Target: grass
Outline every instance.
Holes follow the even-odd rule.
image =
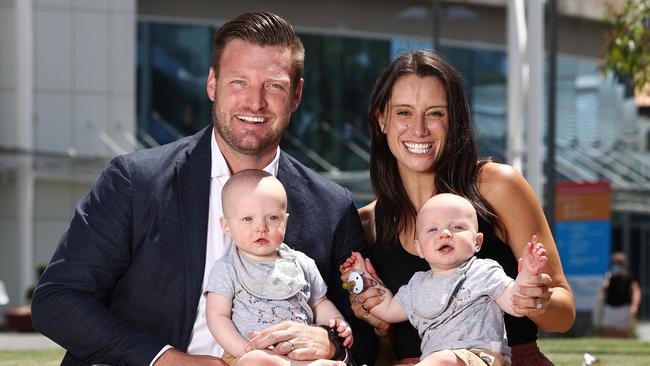
[[[583,354],[587,352],[596,357],[606,366],[645,366],[650,365],[650,342],[643,342],[635,340],[620,340],[596,338],[556,338],[552,339],[544,339],[539,342],[541,349],[556,366],[581,366],[584,359]],[[38,366],[59,365],[64,353],[61,349],[49,349],[47,350],[0,350],[0,366]]]
[[[60,365],[64,352],[62,349],[41,349],[39,350],[0,350],[0,366],[51,366]]]
[[[553,339],[544,339],[539,342],[540,348],[551,361],[557,366],[580,366],[584,360],[584,353],[588,353],[598,358],[604,366],[643,366],[650,365],[650,342],[644,342],[636,340],[627,340],[596,338],[555,338]]]

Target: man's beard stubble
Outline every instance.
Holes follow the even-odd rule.
[[[217,132],[228,145],[234,150],[239,153],[247,155],[258,155],[268,150],[269,148],[278,146],[281,137],[281,133],[277,136],[273,136],[273,131],[269,130],[266,134],[262,136],[258,143],[252,143],[244,144],[243,141],[240,141],[234,132],[231,125],[227,123],[222,123],[219,121],[229,121],[228,117],[223,114],[219,114],[217,102],[213,102],[213,106],[211,109],[212,121]],[[285,128],[288,123],[287,121]]]

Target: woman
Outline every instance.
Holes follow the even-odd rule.
[[[627,257],[624,252],[614,252],[611,256],[611,266],[604,278],[600,297],[602,302],[602,319],[598,320],[602,327],[604,337],[613,337],[628,338],[634,336],[634,328],[641,298],[641,293],[640,286],[634,275],[629,272]]]
[[[379,276],[391,291],[396,292],[415,272],[427,269],[427,263],[416,255],[414,225],[417,211],[423,202],[437,193],[454,193],[465,197],[473,203],[479,215],[480,230],[485,236],[484,245],[477,256],[497,260],[511,278],[517,277],[517,260],[532,235],[536,234],[547,249],[548,263],[536,282],[518,289],[515,304],[529,316],[517,319],[506,314],[506,329],[512,352],[512,365],[552,365],[536,347],[538,327],[547,332],[564,332],[570,328],[575,318],[575,310],[572,292],[563,273],[557,249],[541,207],[533,191],[518,171],[509,166],[487,161],[479,161],[461,75],[441,57],[429,51],[406,52],[386,68],[373,87],[368,119],[371,131],[371,180],[377,200],[359,210],[369,245],[369,258]],[[394,357],[402,363],[415,363],[420,354],[420,339],[408,321],[391,328]],[[389,326],[365,311],[380,302],[378,289],[370,288],[350,300],[355,314],[373,325],[380,336]]]

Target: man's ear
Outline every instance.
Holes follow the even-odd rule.
[[[213,67],[210,67],[209,72],[209,74],[206,86],[206,91],[210,100],[214,103],[215,98],[216,82],[216,73]]]
[[[301,100],[303,87],[304,83],[304,79],[302,78],[301,77],[293,92],[292,104],[291,106],[292,112],[296,111],[299,105]]]
[[[479,252],[482,246],[484,235],[481,233],[480,232],[476,234],[475,239],[475,244],[474,248],[475,252]]]
[[[227,220],[225,217],[221,217],[219,221],[221,226],[222,230],[226,235],[231,236],[231,231]]]
[[[419,257],[424,259],[424,256],[421,248],[417,239],[415,239],[415,244],[417,252],[419,256]]]

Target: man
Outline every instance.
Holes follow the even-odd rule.
[[[274,14],[259,12],[243,14],[223,26],[214,36],[212,61],[207,84],[208,97],[213,101],[212,118],[214,123],[197,134],[168,145],[115,158],[102,174],[90,193],[78,203],[75,215],[37,287],[32,306],[34,325],[38,330],[67,349],[62,365],[113,364],[138,365],[222,365],[221,350],[210,334],[205,323],[205,299],[202,295],[207,275],[214,261],[224,255],[231,244],[221,230],[218,220],[222,215],[220,197],[221,188],[230,175],[246,168],[263,169],[278,177],[287,190],[289,219],[285,242],[313,258],[329,287],[327,294],[356,329],[357,351],[372,353],[375,345],[364,342],[370,338],[369,330],[357,324],[338,280],[338,266],[351,252],[362,248],[363,232],[350,192],[319,176],[279,150],[280,137],[301,100],[304,48],[288,22]],[[277,352],[299,360],[346,358],[334,337],[322,328],[287,322],[270,328],[251,340],[250,347],[261,349],[274,345]]]

